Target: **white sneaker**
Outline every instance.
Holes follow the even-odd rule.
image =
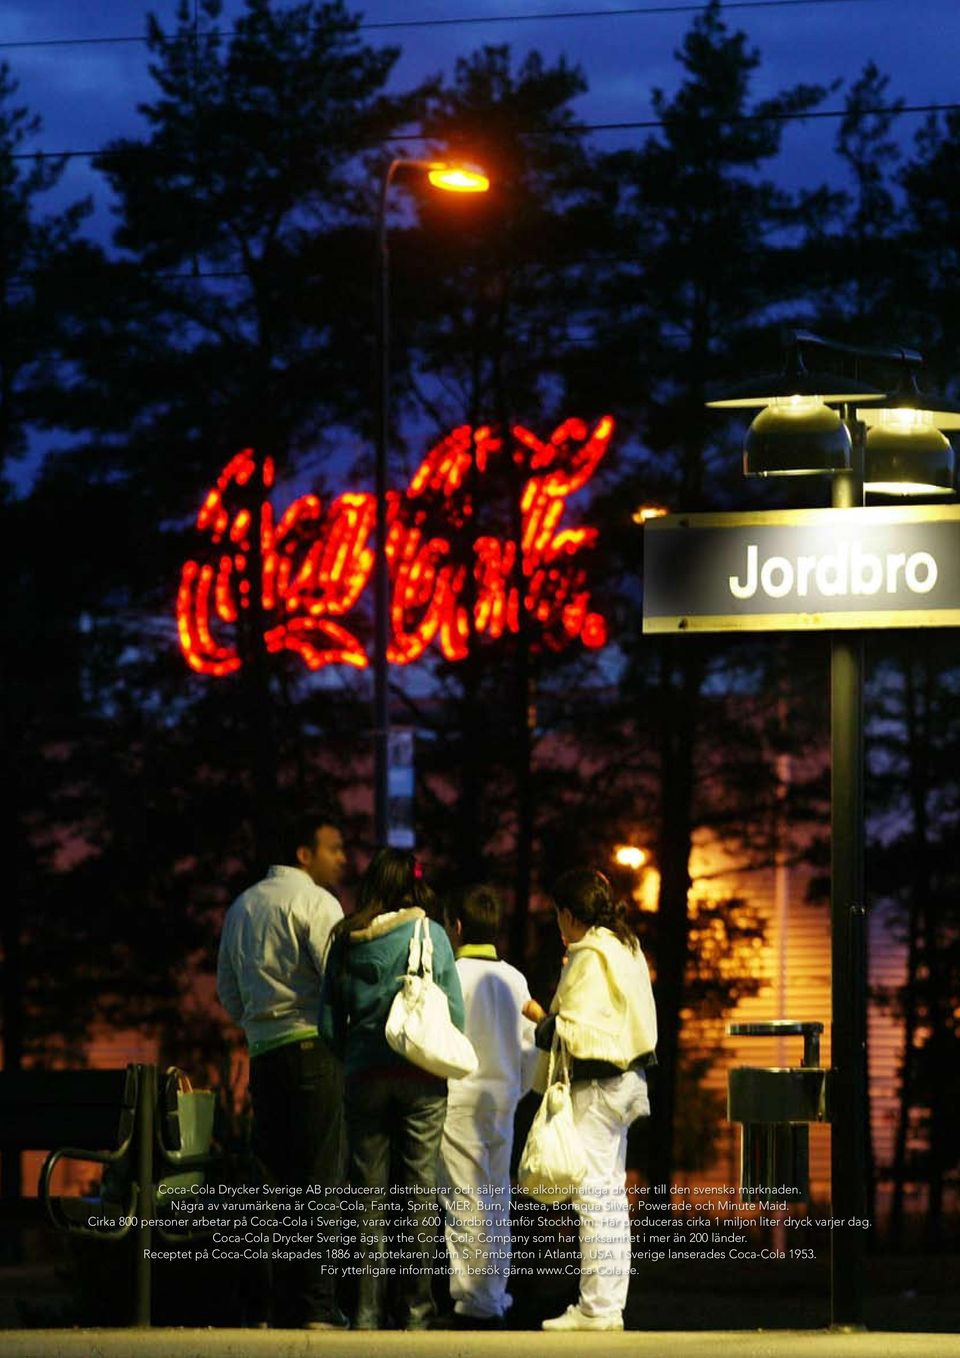
[[[541,1329],[548,1331],[572,1331],[577,1330],[622,1331],[624,1327],[621,1313],[615,1312],[599,1316],[586,1315],[578,1305],[570,1305],[562,1315],[542,1321]]]

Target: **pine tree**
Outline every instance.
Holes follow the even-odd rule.
[[[369,348],[371,217],[360,184],[362,152],[412,106],[382,93],[397,52],[368,49],[356,37],[357,22],[340,4],[279,6],[250,0],[228,39],[215,29],[219,5],[200,6],[201,25],[182,4],[172,33],[151,20],[148,36],[158,94],[142,108],[149,134],[109,145],[97,162],[115,191],[118,213],[115,255],[80,246],[60,277],[73,277],[70,318],[52,348],[61,390],[47,389],[41,410],[48,427],[70,434],[70,443],[47,458],[18,541],[55,524],[68,572],[39,553],[21,590],[60,588],[75,691],[60,707],[65,733],[57,754],[77,822],[66,849],[50,843],[44,888],[51,899],[30,965],[34,1050],[53,1033],[77,1041],[99,1022],[132,1023],[159,1037],[164,1055],[188,1051],[207,1021],[197,1011],[197,971],[210,970],[222,905],[268,854],[271,821],[294,801],[332,800],[367,723],[349,686],[320,690],[303,681],[299,660],[264,656],[262,618],[238,630],[246,666],[232,681],[193,676],[179,651],[173,617],[180,566],[196,543],[193,524],[203,498],[227,459],[251,444],[280,467],[282,498],[297,475],[323,493],[322,467],[339,444],[328,431],[335,420],[364,424]],[[59,1003],[54,978],[71,977],[72,1003]]]
[[[65,166],[63,160],[24,161],[22,147],[40,131],[40,120],[17,102],[18,85],[6,63],[0,66],[0,533],[4,542],[3,611],[6,634],[0,677],[5,772],[14,807],[4,817],[3,846],[8,885],[0,921],[0,1011],[4,1069],[16,1069],[38,1054],[32,1026],[38,998],[33,966],[50,918],[49,863],[57,847],[49,841],[56,829],[72,820],[61,772],[63,742],[78,681],[75,581],[64,577],[57,563],[58,518],[38,507],[15,488],[16,463],[27,454],[53,383],[51,360],[68,320],[69,302],[58,284],[87,207],[79,202],[54,215],[41,215],[42,196],[57,184]],[[20,1169],[17,1155],[3,1156],[1,1194],[18,1194]]]
[[[904,985],[877,998],[903,1021],[904,1043],[892,1164],[886,1167],[892,1182],[890,1229],[893,1244],[902,1243],[907,1184],[927,1183],[926,1239],[934,1249],[943,1242],[946,1182],[957,1161],[957,1076],[960,1071],[960,1038],[957,1027],[960,944],[955,847],[960,811],[957,704],[960,676],[953,661],[954,644],[944,635],[927,636],[921,646],[886,639],[875,660],[868,693],[871,810],[877,839],[870,856],[869,895],[906,949]]]
[[[847,92],[834,146],[848,186],[822,196],[819,212],[809,220],[797,263],[806,279],[814,312],[814,329],[831,338],[869,345],[905,343],[912,327],[909,310],[913,268],[906,229],[904,196],[897,182],[901,148],[896,133],[903,99],[890,97],[890,77],[882,74],[874,63],[869,61]]]
[[[719,5],[713,2],[695,19],[677,55],[683,75],[675,94],[654,91],[654,109],[663,126],[637,151],[617,152],[604,160],[605,192],[615,211],[609,282],[597,292],[596,347],[591,369],[607,383],[621,373],[630,384],[621,394],[643,448],[611,498],[621,537],[637,532],[623,511],[649,500],[683,511],[743,504],[748,494],[739,477],[739,458],[705,403],[715,385],[772,366],[765,350],[773,306],[800,305],[806,285],[794,261],[796,244],[824,196],[822,190],[791,194],[772,183],[768,171],[780,148],[784,114],[801,115],[822,100],[824,89],[800,84],[766,100],[752,101],[751,87],[761,59],[742,33],[728,30]],[[710,753],[719,767],[727,841],[743,843],[752,858],[764,854],[763,803],[773,806],[775,751],[746,732],[763,720],[762,688],[745,677],[763,668],[764,649],[687,636],[644,641],[635,624],[622,637],[628,663],[622,687],[639,751],[655,750],[658,775],[656,807],[643,813],[655,835],[661,882],[654,951],[661,1033],[653,1105],[651,1180],[671,1182],[680,1035],[690,948],[690,854],[694,830],[707,817],[721,823],[702,769]],[[704,693],[708,679],[712,689],[745,696],[726,710],[724,739],[716,727],[719,704]],[[735,796],[736,765],[753,762],[748,798]]]

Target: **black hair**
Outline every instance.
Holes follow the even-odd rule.
[[[381,848],[375,854],[359,882],[355,910],[335,926],[333,935],[340,936],[346,933],[354,933],[366,927],[379,915],[410,907],[421,907],[429,917],[433,914],[434,896],[422,875],[422,870],[413,853],[391,848]]]
[[[298,849],[304,846],[312,851],[315,847],[317,832],[326,826],[339,831],[341,828],[335,816],[321,808],[308,808],[297,813],[288,820],[279,843],[280,855],[275,861],[292,866],[299,866]]]
[[[610,882],[599,869],[571,869],[558,879],[551,894],[558,910],[568,909],[575,920],[590,927],[608,928],[623,943],[632,950],[639,948],[639,941],[627,918],[627,905],[623,902],[614,900]]]
[[[486,944],[495,942],[500,924],[502,909],[500,898],[491,887],[484,885],[472,885],[454,892],[444,902],[443,910],[445,923],[450,927],[457,921],[461,926],[461,941],[465,944]]]

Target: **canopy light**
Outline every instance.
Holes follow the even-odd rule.
[[[858,380],[821,371],[807,371],[797,346],[792,346],[786,355],[784,367],[779,373],[770,373],[750,379],[720,392],[706,404],[712,408],[762,408],[776,399],[804,396],[814,397],[824,403],[883,400],[885,392]]]
[[[647,852],[638,846],[628,845],[621,845],[616,848],[614,856],[615,862],[619,865],[635,871],[639,870],[646,864],[648,857]]]
[[[438,163],[429,168],[428,179],[432,186],[445,191],[461,193],[481,193],[489,190],[490,180],[485,174],[475,168]]]
[[[869,427],[881,423],[880,417],[889,413],[895,413],[907,422],[912,417],[929,416],[929,425],[940,430],[960,430],[960,404],[948,398],[931,393],[920,393],[914,372],[908,372],[895,390],[884,400],[882,409],[870,408],[856,410],[857,417]]]
[[[799,376],[782,373],[763,375],[724,390],[715,398],[706,403],[708,407],[717,409],[760,408],[770,403],[773,399],[794,396],[816,396],[823,403],[839,403],[883,400],[885,395],[883,391],[857,380],[819,371],[804,372]]]
[[[830,409],[819,395],[792,396],[767,398],[767,403],[754,420],[744,441],[743,466],[745,476],[765,476],[829,474],[849,469],[851,465],[851,437],[837,410]]]
[[[933,412],[894,406],[870,413],[880,417],[872,421],[866,437],[864,486],[868,491],[893,495],[928,495],[953,493],[955,481],[955,456],[951,444],[935,425]]]
[[[750,379],[720,393],[706,404],[713,408],[760,408],[769,404],[773,399],[795,396],[814,396],[823,403],[883,400],[884,392],[859,380],[820,371],[807,371],[802,356],[801,345],[810,345],[838,352],[856,352],[843,345],[836,345],[805,331],[794,331],[790,333],[782,371]]]
[[[919,392],[915,371],[908,369],[903,374],[897,388],[881,406],[857,410],[857,416],[867,428],[864,463],[864,486],[868,491],[893,495],[940,495],[953,493],[955,483],[955,455],[942,429],[960,429],[960,407],[952,400],[933,394]]]
[[[790,332],[783,371],[754,378],[721,392],[706,404],[717,409],[761,409],[746,436],[744,447],[744,473],[749,476],[828,474],[852,470],[853,437],[863,449],[864,487],[868,490],[901,495],[945,494],[954,490],[955,454],[941,430],[960,429],[960,403],[919,391],[915,371],[923,362],[921,354],[905,348],[875,350],[833,341],[800,330]],[[805,369],[802,352],[812,347],[899,367],[902,374],[897,390],[889,394],[858,380]],[[845,420],[831,406],[854,406],[853,419],[848,408]]]

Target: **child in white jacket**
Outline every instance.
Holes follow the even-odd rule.
[[[451,1264],[450,1288],[456,1324],[468,1328],[497,1327],[513,1299],[506,1293],[511,1253],[510,1206],[511,1202],[510,1163],[516,1105],[529,1086],[536,1055],[533,1024],[521,1012],[530,999],[527,982],[518,970],[498,958],[495,943],[502,911],[498,897],[489,887],[475,886],[462,892],[445,906],[445,924],[454,952],[465,1005],[465,1031],[477,1052],[479,1063],[474,1075],[449,1082],[447,1112],[440,1148],[446,1240]]]

